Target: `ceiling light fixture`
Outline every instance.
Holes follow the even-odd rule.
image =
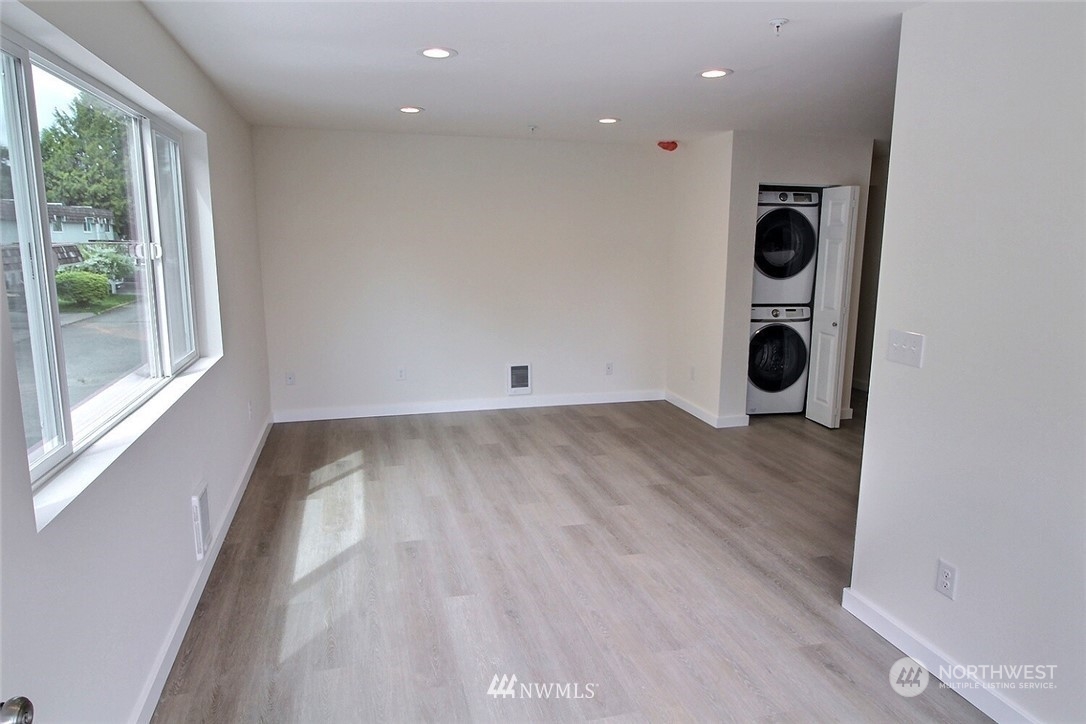
[[[610,124],[614,124],[618,123],[620,119],[609,117],[601,118],[597,121],[601,124],[609,125]]]
[[[410,106],[406,106],[399,109],[400,112],[406,114],[418,114],[424,111],[424,109],[420,107]]]
[[[722,78],[735,72],[731,69],[723,68],[713,68],[705,70],[700,73],[700,76],[704,78],[711,79]]]
[[[445,59],[454,57],[458,54],[456,50],[450,48],[438,47],[430,47],[418,51],[421,56],[433,59]]]
[[[770,20],[770,24],[775,28],[775,32],[776,38],[780,36],[781,27],[789,22],[789,18],[777,18]]]

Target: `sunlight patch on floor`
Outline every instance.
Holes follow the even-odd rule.
[[[312,614],[312,606],[322,606],[327,597],[327,587],[336,585],[331,579],[343,562],[340,558],[365,538],[365,508],[364,491],[365,475],[362,451],[357,451],[312,472],[309,479],[308,494],[304,500],[295,556],[291,599],[285,610],[280,649],[280,661],[284,662],[321,634],[327,622]]]

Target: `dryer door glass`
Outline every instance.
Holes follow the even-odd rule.
[[[813,260],[816,250],[816,231],[809,220],[799,212],[791,208],[778,208],[764,215],[757,223],[755,249],[755,266],[764,274],[773,279],[787,279],[801,272]]]
[[[808,352],[807,347],[799,333],[791,327],[775,324],[761,328],[751,338],[749,357],[748,376],[751,382],[760,389],[769,392],[779,392],[795,384],[802,374],[808,361]]]

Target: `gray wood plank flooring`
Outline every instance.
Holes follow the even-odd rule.
[[[900,698],[888,684],[889,666],[903,655],[839,607],[842,588],[849,584],[863,426],[857,419],[832,432],[794,415],[753,418],[750,428],[714,430],[664,402],[653,402],[283,424],[273,427],[157,706],[154,722],[296,722],[596,720],[649,721],[985,721],[985,717],[956,694],[933,685],[915,699]],[[516,676],[519,684],[575,684],[582,698],[493,697],[487,693],[494,676]]]

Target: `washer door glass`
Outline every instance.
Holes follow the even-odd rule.
[[[807,347],[799,333],[789,326],[774,324],[759,329],[751,338],[749,356],[748,376],[751,382],[760,389],[769,392],[779,392],[793,385],[802,375],[808,360],[808,352]]]
[[[787,279],[801,272],[813,260],[816,250],[816,231],[804,215],[792,208],[778,208],[768,213],[759,220],[756,230],[755,255],[755,267],[771,279]]]

